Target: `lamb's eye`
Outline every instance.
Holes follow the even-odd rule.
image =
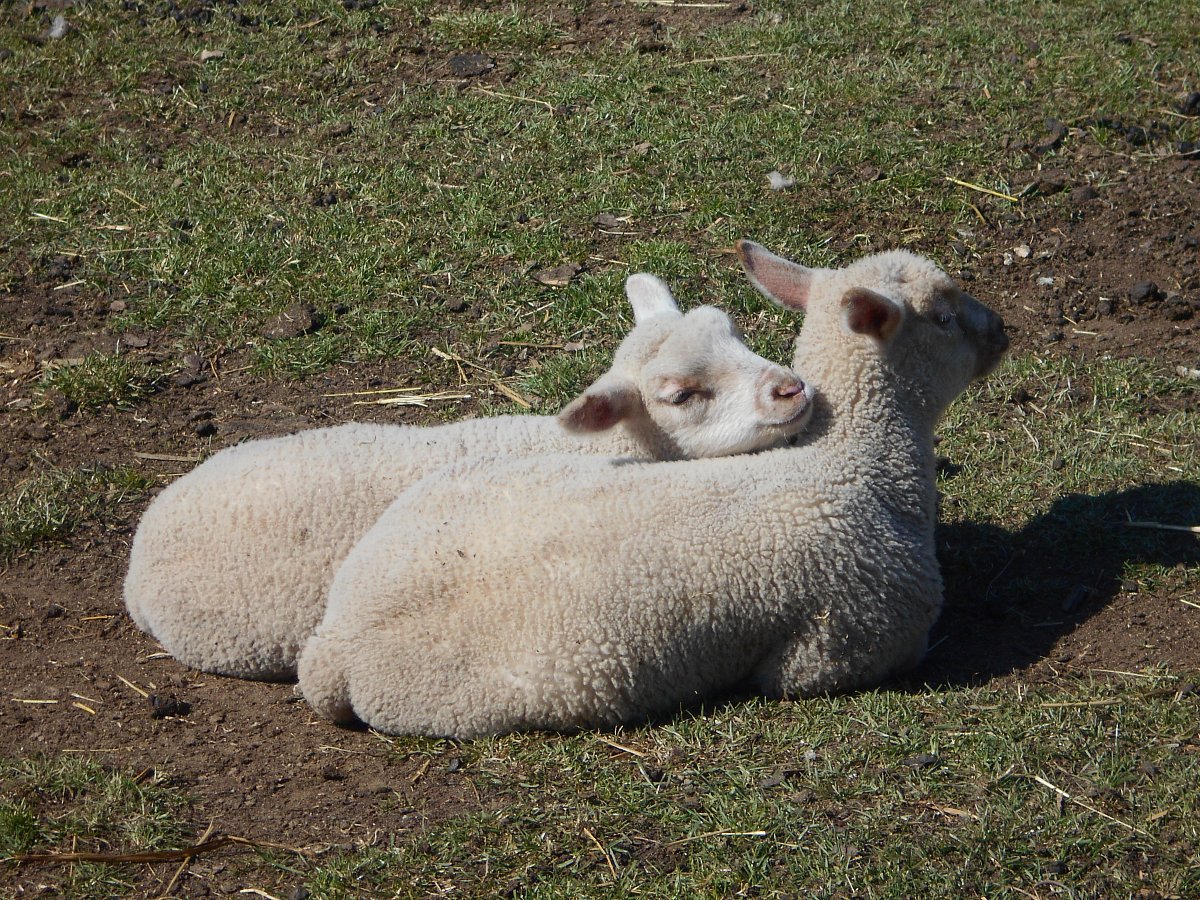
[[[945,312],[935,314],[934,319],[935,323],[940,327],[944,329],[948,328],[955,322],[955,317],[953,313]]]
[[[696,395],[696,391],[691,389],[682,389],[673,394],[669,399],[670,404],[678,406],[687,403],[692,397]]]

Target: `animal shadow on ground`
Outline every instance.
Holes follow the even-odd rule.
[[[1186,532],[1130,527],[1130,521],[1192,525],[1200,523],[1200,485],[1185,480],[1139,486],[1098,495],[1068,494],[1055,501],[1049,510],[1017,530],[967,522],[939,524],[937,539],[945,586],[946,605],[931,637],[929,656],[902,681],[911,687],[980,684],[1041,661],[1062,637],[1081,627],[1122,593],[1141,588],[1123,575],[1127,563],[1150,563],[1165,567],[1200,565],[1200,539]],[[1139,598],[1148,609],[1167,601],[1150,593]]]

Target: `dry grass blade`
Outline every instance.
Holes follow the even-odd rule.
[[[667,68],[676,68],[684,66],[697,65],[712,64],[724,62],[741,61],[754,59],[778,57],[783,54],[775,52],[762,53],[744,54],[727,56],[700,58],[673,63],[667,66]]]
[[[1121,704],[1126,701],[1122,698],[1109,698],[1103,699],[1073,702],[1064,701],[1060,702],[1044,702],[1040,704],[1040,708],[1078,708],[1104,706]]]
[[[597,740],[615,749],[634,756],[642,758],[647,757],[646,753],[607,738],[601,735],[597,735]]]
[[[467,360],[458,355],[432,347],[429,352],[441,359],[454,362],[460,366],[465,365],[484,373],[488,376],[492,387],[507,398],[526,409],[532,408],[532,403],[513,389],[504,384],[497,373],[485,367]]]
[[[947,181],[988,195],[997,197],[1014,203],[1019,202],[1019,198],[1011,195],[989,189],[973,183],[947,176]]]
[[[527,409],[532,408],[532,403],[516,391],[501,382],[497,381],[492,384],[497,391],[512,401]]]
[[[539,105],[552,110],[556,109],[554,104],[548,102],[540,99],[508,94],[487,89],[477,85],[474,89],[478,92],[486,95],[502,99]]]
[[[144,698],[148,698],[149,696],[148,692],[139,687],[135,684],[122,676],[118,675],[116,677],[131,689],[140,695]]]
[[[1145,830],[1116,818],[1082,801],[1038,775],[1031,776],[1031,778],[1038,783],[1052,790],[1064,800],[1072,802],[1107,820],[1135,832],[1151,838],[1155,837]]]
[[[607,850],[589,829],[585,827],[582,830],[585,835],[602,855],[614,880],[619,877],[611,855]]]
[[[370,396],[385,394],[418,393],[425,389],[418,387],[397,387],[355,391],[348,391],[332,393],[321,395],[325,398],[338,398],[347,397]]]
[[[177,868],[172,878],[160,896],[160,898],[166,898],[170,897],[175,886],[181,876],[189,867],[191,858],[189,857],[183,860]],[[210,839],[215,829],[215,822],[211,820],[197,843],[202,845]]]
[[[701,840],[714,837],[766,837],[768,833],[764,830],[757,831],[718,831],[708,832],[669,842],[664,846],[671,847],[678,846],[695,841]]]
[[[364,405],[390,405],[428,407],[428,403],[470,399],[472,394],[442,391],[429,394],[407,394],[399,396],[391,396],[368,400],[353,401],[351,406]]]
[[[1200,526],[1185,526],[1164,524],[1151,521],[1127,521],[1125,524],[1129,527],[1158,530],[1182,532],[1196,534],[1200,534]]]
[[[136,452],[132,455],[138,459],[156,461],[187,462],[199,462],[201,457],[197,455],[185,455]]]
[[[728,2],[686,2],[686,0],[630,0],[633,5],[690,8],[721,9],[729,8],[732,4]]]

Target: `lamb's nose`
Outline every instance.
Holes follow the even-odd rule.
[[[775,398],[780,399],[787,399],[803,393],[805,387],[803,381],[796,379],[775,386],[772,393]]]

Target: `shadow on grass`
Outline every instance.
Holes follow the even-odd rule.
[[[946,587],[946,605],[930,639],[932,650],[920,667],[902,681],[912,685],[955,686],[982,683],[1042,660],[1058,640],[1107,606],[1118,593],[1134,586],[1123,583],[1127,563],[1194,566],[1200,564],[1200,537],[1184,532],[1129,527],[1129,520],[1188,525],[1200,524],[1200,484],[1177,481],[1141,486],[1094,496],[1075,494],[1064,496],[1018,531],[971,523],[940,524],[937,543]]]

